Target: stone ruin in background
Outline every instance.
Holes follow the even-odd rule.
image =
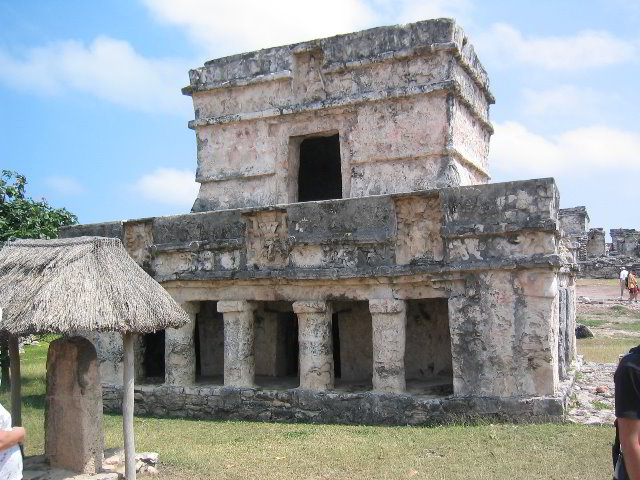
[[[193,320],[188,326],[138,338],[136,412],[185,417],[386,424],[425,424],[477,416],[526,419],[561,418],[566,408],[566,386],[575,358],[575,264],[562,242],[558,219],[559,192],[552,178],[488,184],[489,106],[493,101],[487,76],[464,32],[450,19],[441,19],[369,30],[213,60],[190,72],[190,85],[182,91],[193,98],[195,117],[188,125],[196,132],[199,192],[191,214],[68,227],[62,236],[99,235],[121,238],[131,256],[181,303]],[[122,344],[118,337],[102,334],[93,338],[100,359],[106,410],[120,409]]]
[[[569,242],[574,261],[580,265],[580,277],[603,278],[618,278],[620,270],[623,266],[640,271],[640,231],[633,229],[610,229],[611,243],[606,243],[604,228],[589,228],[589,217],[585,206],[579,206],[574,208],[560,209],[559,214],[560,226]]]

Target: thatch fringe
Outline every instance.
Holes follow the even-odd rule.
[[[46,240],[19,240],[7,243],[0,251],[0,305],[3,309],[3,317],[0,321],[0,329],[5,329],[15,334],[42,332],[63,332],[80,330],[134,332],[147,332],[173,327],[179,327],[189,322],[189,317],[161,286],[137,265],[127,253],[119,239],[95,237],[79,237],[68,239]]]

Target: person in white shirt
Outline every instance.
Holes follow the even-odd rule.
[[[626,267],[622,267],[620,274],[620,289],[621,287],[620,294],[620,300],[622,300],[624,291],[627,287],[626,286],[626,280],[628,276],[629,272],[627,271]]]
[[[19,445],[25,441],[25,429],[22,427],[11,427],[11,416],[5,408],[0,405],[0,479],[7,480],[21,480],[23,477],[22,473],[23,469],[22,460],[22,456]]]

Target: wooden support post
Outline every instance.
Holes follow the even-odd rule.
[[[123,333],[123,354],[124,358],[123,379],[123,400],[122,404],[125,464],[125,470],[126,480],[136,480],[136,474],[135,444],[134,435],[133,421],[134,407],[134,333]]]
[[[12,426],[22,426],[21,411],[21,379],[20,366],[19,343],[19,337],[9,333],[9,350],[10,364],[11,386],[11,404]]]

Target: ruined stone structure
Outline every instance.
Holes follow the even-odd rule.
[[[611,229],[610,233],[612,240],[612,244],[611,253],[613,254],[640,257],[640,231],[633,229]]]
[[[569,247],[574,256],[574,261],[586,260],[588,253],[588,238],[587,231],[589,227],[589,217],[585,206],[579,206],[577,207],[560,209],[558,217],[561,229],[568,240]]]
[[[603,228],[591,228],[587,234],[587,238],[586,251],[587,257],[597,257],[606,255],[607,251],[605,237],[605,233]]]
[[[63,236],[98,235],[120,237],[133,258],[177,299],[193,319],[190,325],[139,338],[138,380],[148,384],[136,389],[137,412],[178,416],[357,423],[424,424],[477,415],[535,419],[562,418],[566,402],[564,386],[575,358],[575,298],[573,261],[560,242],[558,217],[559,193],[552,178],[487,185],[490,95],[487,76],[465,34],[452,20],[440,19],[355,33],[213,60],[190,72],[190,84],[183,92],[193,96],[200,190],[191,214],[65,228]],[[119,409],[121,356],[120,339],[105,334],[92,338],[99,353],[107,409]]]
[[[604,228],[589,228],[589,216],[584,206],[579,206],[559,210],[559,220],[563,235],[563,242],[572,254],[574,261],[580,265],[580,276],[594,278],[618,278],[620,270],[623,266],[636,270],[640,269],[640,231],[633,229],[611,229],[610,234],[613,242],[607,246]]]

